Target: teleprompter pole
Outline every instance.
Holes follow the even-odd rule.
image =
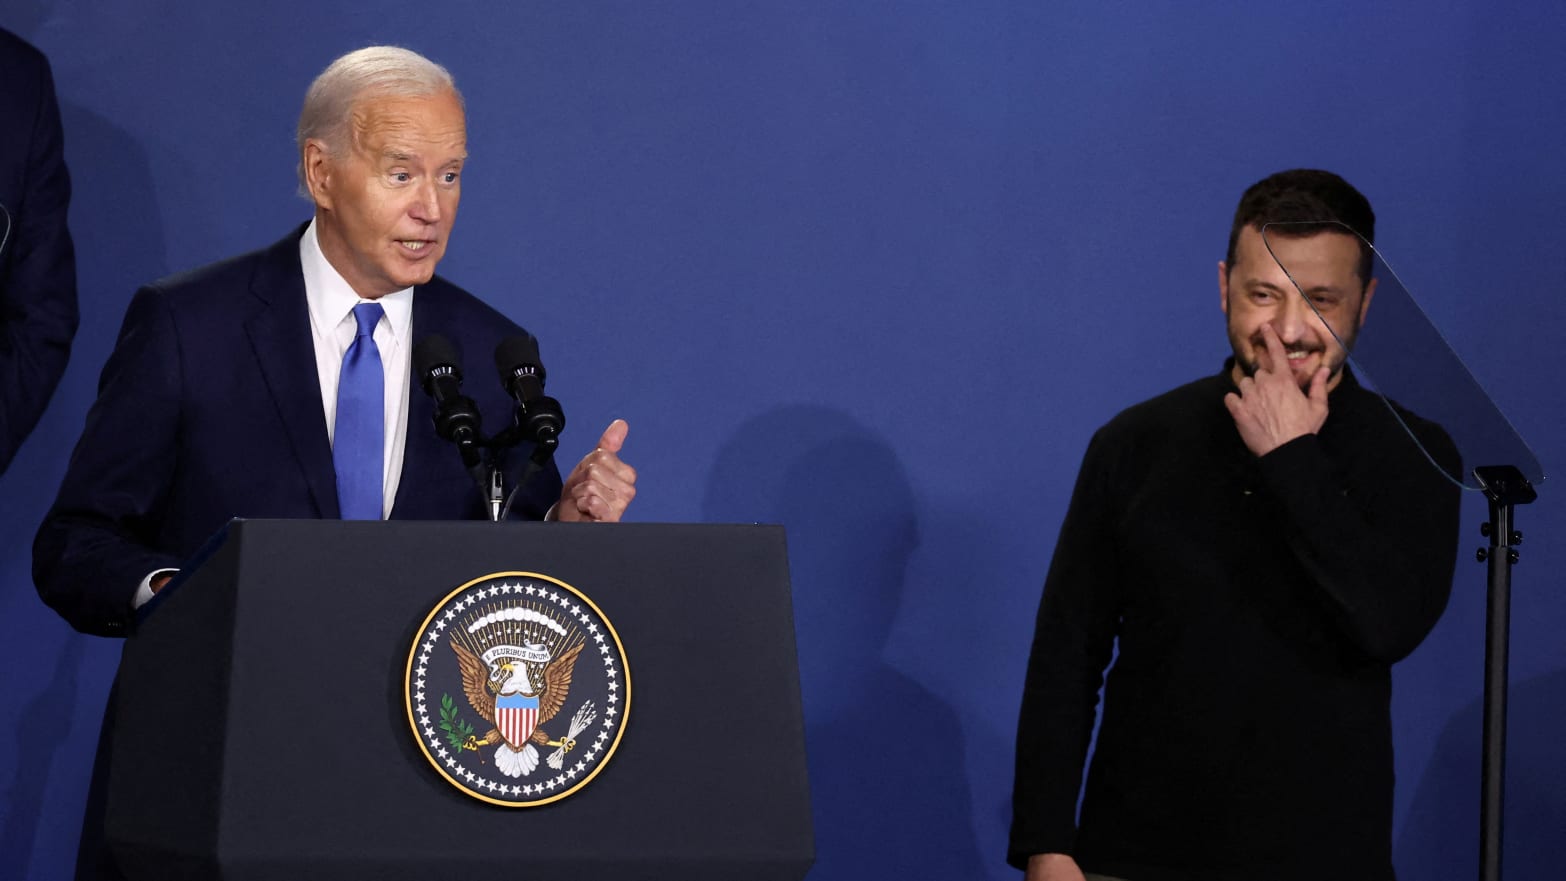
[[[1514,505],[1532,503],[1537,497],[1536,491],[1517,468],[1510,466],[1485,466],[1473,470],[1489,501],[1489,520],[1481,526],[1481,534],[1489,537],[1489,547],[1478,549],[1477,560],[1487,563],[1488,576],[1482,746],[1480,872],[1480,881],[1500,881],[1501,871],[1508,669],[1511,566],[1520,559],[1516,546],[1522,542],[1522,533],[1513,527]]]

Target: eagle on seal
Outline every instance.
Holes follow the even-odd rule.
[[[475,749],[495,743],[500,744],[495,753],[496,768],[510,777],[529,775],[537,766],[540,758],[534,744],[559,747],[568,750],[575,745],[567,739],[553,741],[540,726],[554,717],[564,704],[571,685],[574,666],[583,646],[579,643],[545,665],[542,672],[540,689],[534,690],[525,663],[500,659],[490,671],[477,655],[454,640],[450,644],[456,653],[462,676],[464,692],[474,711],[493,726],[481,739],[470,736],[464,747]],[[496,697],[518,696],[537,699],[537,723],[530,732],[522,734],[520,743],[512,743],[502,732],[496,721]]]

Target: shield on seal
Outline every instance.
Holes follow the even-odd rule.
[[[497,695],[495,709],[495,719],[496,727],[508,744],[517,749],[525,745],[538,723],[540,701],[537,696],[526,696],[519,694]]]

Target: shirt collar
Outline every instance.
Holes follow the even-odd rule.
[[[320,247],[313,218],[300,239],[300,255],[308,308],[312,324],[322,339],[331,338],[338,326],[344,322],[358,303],[364,302],[327,259]],[[411,325],[411,308],[414,288],[408,287],[383,296],[373,301],[381,304],[394,339],[400,343],[408,339]]]

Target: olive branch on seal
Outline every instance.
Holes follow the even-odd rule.
[[[448,694],[443,693],[441,701],[441,721],[439,726],[445,733],[445,738],[454,749],[461,750],[468,747],[464,745],[471,739],[475,729],[464,720],[458,718],[457,710],[454,702]]]

